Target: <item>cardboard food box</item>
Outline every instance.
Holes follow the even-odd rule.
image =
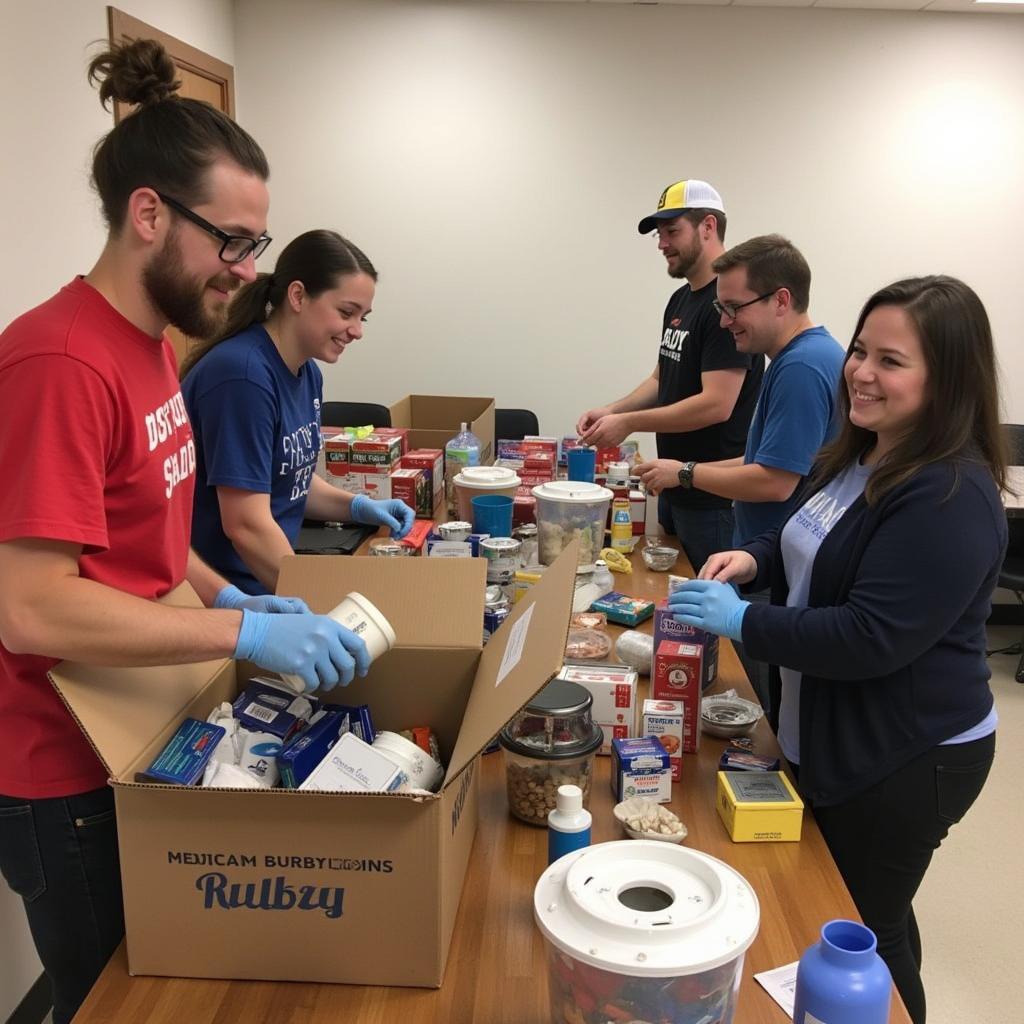
[[[421,469],[401,468],[391,472],[391,497],[403,501],[413,512],[416,517],[423,519],[430,519],[433,513],[434,497],[429,471]]]
[[[673,700],[646,699],[643,704],[641,726],[641,734],[645,736],[656,736],[668,754],[670,760],[673,781],[681,781],[682,755],[685,733],[685,711],[682,702]]]
[[[408,441],[409,448],[437,448],[443,451],[447,442],[459,432],[461,423],[465,422],[481,444],[481,464],[488,465],[493,461],[495,436],[494,423],[494,398],[480,397],[408,395],[390,406],[392,426],[409,428]]]
[[[657,602],[654,613],[653,634],[654,651],[658,650],[662,641],[667,640],[679,643],[703,645],[703,657],[701,681],[702,689],[707,689],[717,677],[719,656],[719,638],[717,634],[709,633],[699,628],[675,621],[668,607],[668,598],[663,598]]]
[[[611,787],[615,801],[620,802],[635,796],[648,798],[657,803],[669,803],[672,797],[671,788],[672,778],[669,756],[658,738],[652,736],[622,739],[615,739],[612,744]]]
[[[650,692],[652,699],[681,702],[683,710],[682,750],[686,753],[697,753],[701,734],[700,715],[701,688],[700,684],[703,650],[702,645],[678,643],[664,639],[655,649],[654,661]]]
[[[604,740],[598,754],[610,756],[612,740],[637,736],[638,705],[637,694],[638,673],[628,666],[570,663],[566,663],[557,677],[583,685],[592,696],[591,714],[594,722],[602,727]]]
[[[443,499],[444,491],[444,452],[440,449],[417,449],[404,454],[400,461],[401,468],[422,469],[426,471],[430,479],[433,495],[431,508]]]
[[[186,718],[204,719],[218,703],[233,700],[255,668],[228,660],[170,667],[118,668],[60,664],[50,676],[106,766],[115,792],[129,965],[131,974],[435,987],[441,984],[478,819],[478,755],[499,731],[562,667],[578,553],[571,545],[513,611],[485,649],[481,642],[486,567],[483,560],[333,558],[294,555],[283,562],[278,592],[302,596],[316,612],[327,612],[353,589],[365,595],[388,617],[398,636],[398,646],[375,662],[368,676],[324,695],[325,704],[370,704],[377,727],[388,731],[429,724],[438,738],[447,773],[437,794],[343,794],[286,790],[222,790],[138,783],[137,779]],[[172,605],[199,607],[195,593],[185,584],[165,599]]]
[[[375,433],[351,442],[349,460],[353,472],[368,473],[372,472],[389,473],[397,466],[401,457],[402,438],[396,435],[384,435]]]
[[[718,771],[716,808],[733,842],[797,841],[801,837],[803,803],[785,774],[781,772]]]

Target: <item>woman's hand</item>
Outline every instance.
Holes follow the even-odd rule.
[[[698,580],[714,580],[724,583],[744,584],[750,582],[756,577],[757,565],[752,555],[742,550],[731,550],[712,554],[700,569]]]

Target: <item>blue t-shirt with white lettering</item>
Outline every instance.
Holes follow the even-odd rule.
[[[322,373],[311,359],[294,374],[289,370],[263,326],[258,324],[217,344],[191,369],[181,387],[193,428],[197,456],[192,545],[203,559],[246,593],[260,594],[268,592],[246,566],[223,531],[216,488],[222,486],[270,495],[271,514],[294,547],[321,445],[320,416]]]
[[[761,391],[747,437],[744,462],[786,470],[804,476],[812,467],[817,450],[835,433],[835,404],[845,353],[838,341],[822,326],[807,329],[792,339],[770,364],[764,375]],[[734,502],[734,547],[742,545],[782,524],[794,506],[795,496],[780,502]]]

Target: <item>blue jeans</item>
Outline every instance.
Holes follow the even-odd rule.
[[[693,509],[670,505],[663,493],[659,498],[659,522],[666,526],[671,525],[696,575],[709,556],[716,552],[731,549],[734,524],[732,508],[724,509]]]
[[[36,949],[53,989],[53,1024],[68,1024],[124,935],[124,924],[113,791],[106,788],[63,798],[29,799],[0,796],[0,870],[11,889],[23,900]]]

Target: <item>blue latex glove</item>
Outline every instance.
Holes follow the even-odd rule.
[[[318,689],[329,690],[339,683],[344,686],[351,682],[355,674],[365,677],[371,662],[364,640],[326,616],[307,614],[288,615],[263,613],[242,609],[242,622],[233,656],[237,659],[247,659],[268,670],[302,677],[307,692]]]
[[[722,582],[707,580],[689,580],[668,597],[668,607],[676,621],[738,641],[742,640],[742,621],[750,602],[742,600],[731,586]]]
[[[310,613],[310,609],[304,601],[298,598],[272,595],[248,595],[230,583],[218,593],[213,604],[214,608],[238,610],[246,609],[257,612],[278,613]]]
[[[415,520],[415,513],[405,502],[396,499],[384,500],[374,500],[365,495],[356,495],[351,502],[350,515],[352,520],[362,524],[388,527],[393,538],[400,539],[406,536],[412,527]]]

